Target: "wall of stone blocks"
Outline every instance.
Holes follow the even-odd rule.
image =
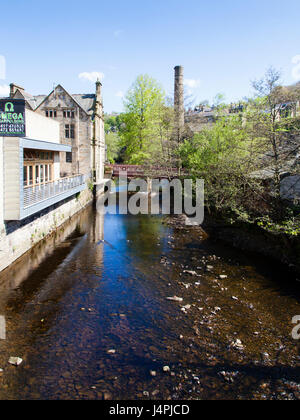
[[[6,226],[6,230],[1,229],[0,246],[0,271],[2,271],[43,239],[54,232],[74,215],[91,203],[93,199],[93,194],[89,189],[85,189],[78,197],[74,197],[61,203],[58,207],[53,207],[39,214],[36,214],[29,223],[23,225],[18,222]]]
[[[65,118],[63,115],[63,108],[57,107],[57,100],[50,97],[36,112],[42,115],[45,115],[45,110],[49,108],[55,108],[57,113],[55,120],[60,124],[60,143],[72,146],[72,163],[66,162],[66,153],[61,153],[60,159],[61,163],[60,167],[62,177],[68,176],[80,173],[85,175],[89,179],[91,175],[91,141],[93,134],[93,124],[90,117],[85,113],[70,99],[70,101],[67,96],[64,104],[63,102],[63,107],[68,107],[71,109],[75,110],[75,118]],[[75,139],[65,138],[65,124],[74,125],[75,131]]]

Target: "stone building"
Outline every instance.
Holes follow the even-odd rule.
[[[0,98],[0,272],[46,237],[55,232],[63,224],[93,201],[95,195],[103,193],[104,181],[105,140],[104,135],[103,106],[101,92],[101,83],[97,81],[95,94],[70,95],[60,84],[48,95],[32,96],[21,87],[11,83],[9,98]]]
[[[59,122],[60,126],[60,143],[71,146],[73,152],[63,152],[60,157],[61,177],[79,174],[83,174],[86,178],[98,183],[103,179],[105,155],[105,140],[103,110],[103,104],[101,90],[102,84],[97,80],[95,94],[70,94],[60,85],[56,86],[52,92],[48,95],[43,95],[33,96],[28,93],[21,87],[14,84],[10,84],[10,98],[15,99],[25,99],[27,108],[46,117]]]

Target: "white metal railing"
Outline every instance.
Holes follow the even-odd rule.
[[[78,175],[62,178],[42,184],[33,186],[24,187],[24,208],[26,208],[43,201],[56,196],[64,193],[82,185],[85,183],[84,175]]]

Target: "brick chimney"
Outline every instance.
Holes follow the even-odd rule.
[[[178,141],[181,140],[184,129],[184,119],[185,115],[184,102],[184,68],[181,66],[176,66],[174,70],[175,70],[175,76],[174,99],[175,121],[176,132],[178,137]]]

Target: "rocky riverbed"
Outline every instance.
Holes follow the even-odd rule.
[[[300,399],[299,342],[292,338],[292,318],[300,313],[300,285],[293,274],[273,262],[240,252],[211,238],[200,228],[187,227],[176,218],[166,220],[160,217],[143,216],[101,215],[91,208],[82,212],[66,236],[43,243],[34,255],[28,254],[14,266],[0,275],[0,314],[6,320],[6,339],[0,342],[0,399],[284,399]],[[8,363],[12,356],[23,360],[18,366]],[[28,265],[29,260],[39,262]]]

